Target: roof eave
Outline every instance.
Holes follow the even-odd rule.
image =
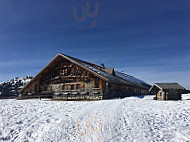
[[[60,55],[58,54],[44,67],[44,68],[30,80],[31,81],[27,83],[20,91],[21,94],[23,90],[37,78],[49,65]]]

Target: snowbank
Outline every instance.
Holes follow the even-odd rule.
[[[158,101],[152,100],[153,96],[141,96],[139,97],[131,97],[123,99],[107,100],[103,101],[83,102],[46,101],[38,100],[0,100],[0,141],[13,141],[18,142],[22,141],[39,142],[48,142],[52,141],[69,142],[99,141],[114,142],[120,141],[122,142],[135,141],[139,142],[158,141],[190,141],[190,100],[176,101]]]
[[[190,100],[190,94],[182,94],[182,100]]]
[[[25,86],[23,85],[25,85],[34,77],[30,76],[27,76],[23,78],[17,78],[19,77],[14,78],[9,81],[1,83],[0,84],[0,97],[9,97],[18,96],[19,94],[19,90]]]

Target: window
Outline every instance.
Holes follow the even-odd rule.
[[[162,96],[162,92],[160,92],[160,96]]]
[[[80,89],[80,84],[76,84],[76,89]]]
[[[71,85],[71,90],[74,90],[74,85]]]

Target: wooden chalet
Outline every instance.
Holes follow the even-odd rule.
[[[97,100],[108,99],[118,97],[124,97],[134,95],[148,94],[149,92],[150,85],[140,80],[133,77],[120,72],[114,70],[114,68],[105,68],[103,64],[101,66],[97,65],[78,59],[59,53],[54,57],[50,63],[43,68],[28,84],[20,91],[23,98],[48,97],[52,97],[53,99],[70,100]]]
[[[150,92],[154,93],[155,95],[155,99],[158,100],[181,100],[181,96],[182,94],[187,92],[186,89],[177,83],[156,83],[150,88]]]

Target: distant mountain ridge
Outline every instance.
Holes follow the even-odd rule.
[[[19,78],[17,77],[5,82],[1,82],[0,85],[0,98],[9,97],[17,97],[19,94],[19,90],[30,81],[33,77],[31,76],[25,76],[27,77]]]

